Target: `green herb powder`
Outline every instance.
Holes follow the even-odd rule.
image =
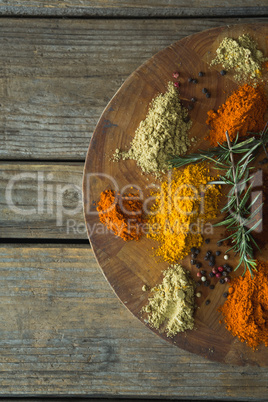
[[[144,173],[152,173],[165,172],[168,168],[167,159],[172,155],[181,155],[185,154],[190,143],[188,136],[188,131],[191,126],[188,116],[187,110],[182,106],[179,99],[178,92],[173,83],[169,81],[166,93],[160,94],[151,102],[148,113],[145,119],[141,121],[135,133],[135,136],[128,151],[123,151],[116,149],[113,160],[117,161],[120,159],[131,159],[135,160]]]
[[[224,38],[220,45],[216,51],[217,55],[213,61],[212,59],[211,65],[220,64],[227,70],[234,69],[235,73],[234,78],[240,81],[244,80],[249,79],[255,80],[261,77],[261,72],[262,64],[266,59],[261,51],[257,49],[257,44],[248,34],[244,34],[237,39],[233,39],[228,37]]]
[[[148,316],[148,321],[151,326],[158,329],[163,325],[165,331],[169,337],[172,337],[178,333],[194,327],[194,320],[193,316],[194,310],[194,281],[190,278],[189,274],[185,272],[181,265],[177,264],[170,266],[164,273],[163,283],[151,289],[154,296],[148,299],[148,304],[141,310],[146,312]]]

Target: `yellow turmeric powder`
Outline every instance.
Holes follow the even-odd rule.
[[[213,179],[209,174],[208,164],[202,163],[203,164],[189,165],[182,170],[173,169],[171,179],[162,183],[160,191],[156,194],[155,201],[148,219],[148,237],[157,240],[160,244],[156,251],[156,255],[161,256],[165,261],[174,262],[182,258],[188,254],[193,246],[197,247],[201,246],[203,239],[202,233],[204,222],[217,217],[220,194],[219,187],[208,183]]]
[[[252,278],[248,270],[244,276],[239,276],[232,281],[232,285],[229,289],[229,295],[223,306],[219,309],[224,317],[226,327],[233,335],[238,337],[242,342],[246,341],[247,345],[255,349],[261,342],[268,346],[268,264],[264,262],[259,261],[257,266],[258,272],[254,273],[254,278]]]

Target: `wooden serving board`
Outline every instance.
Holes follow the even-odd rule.
[[[180,95],[182,99],[190,99],[194,96],[198,99],[190,113],[193,124],[189,136],[197,136],[197,142],[190,152],[202,148],[208,147],[208,142],[204,140],[208,132],[208,128],[205,123],[208,109],[217,109],[237,86],[230,72],[224,77],[219,74],[221,66],[210,67],[209,63],[215,55],[215,51],[223,38],[227,36],[236,38],[243,33],[248,33],[257,41],[259,48],[268,54],[267,36],[268,28],[267,23],[229,26],[209,30],[184,38],[159,52],[134,72],[125,82],[106,107],[98,123],[89,147],[85,165],[83,184],[84,210],[89,238],[97,260],[105,276],[119,298],[131,312],[143,322],[145,317],[141,313],[141,309],[147,302],[149,294],[141,290],[144,283],[151,288],[162,281],[162,272],[169,264],[156,261],[151,248],[157,244],[144,237],[139,241],[126,242],[107,231],[99,221],[96,206],[102,190],[113,188],[122,192],[128,186],[138,186],[144,191],[145,197],[149,195],[149,186],[157,181],[151,175],[142,175],[134,160],[112,162],[111,158],[116,148],[128,149],[137,127],[147,113],[149,103],[157,94],[165,92],[168,81],[174,81],[171,74],[175,71],[180,71]],[[154,331],[163,338],[177,346],[212,360],[239,365],[254,364],[264,366],[268,364],[268,349],[262,345],[254,352],[244,343],[233,337],[219,321],[221,316],[217,309],[225,301],[223,294],[229,287],[216,282],[216,286],[214,290],[201,286],[202,297],[196,300],[197,306],[195,313],[195,329],[181,333],[172,338],[167,338],[164,332]],[[216,243],[223,235],[223,229],[214,229],[214,233],[206,236],[211,238],[211,244],[203,246],[199,260],[204,263],[203,258],[208,249],[216,251]],[[258,257],[265,260],[268,256],[265,232],[261,234],[262,250]],[[197,268],[191,267],[189,256],[182,261],[182,266],[191,271],[195,280]],[[202,91],[203,86],[211,92],[211,99],[206,98]],[[188,82],[189,77],[197,78],[199,83],[193,84]],[[223,263],[223,254],[217,258],[217,264]],[[204,78],[198,77],[198,71],[205,72]],[[236,261],[233,257],[229,262],[235,266]],[[212,301],[209,305],[204,304],[208,298]],[[181,101],[187,106],[188,100]]]

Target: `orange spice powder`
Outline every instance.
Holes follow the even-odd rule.
[[[124,196],[124,197],[113,190],[106,190],[101,193],[99,202],[97,208],[99,215],[100,222],[102,222],[106,227],[114,232],[114,234],[126,241],[133,240],[137,240],[141,237],[144,221],[142,203],[138,197],[130,193]]]
[[[238,337],[243,342],[245,341],[251,348],[255,349],[259,344],[263,343],[268,347],[268,264],[264,262],[259,261],[257,266],[258,272],[254,273],[254,278],[252,278],[249,271],[246,272],[245,276],[236,277],[232,282],[232,284],[229,289],[229,294],[227,300],[219,310],[222,314],[224,318],[226,327],[233,335]]]
[[[208,138],[212,146],[216,146],[227,141],[225,133],[227,130],[231,141],[233,141],[239,133],[239,137],[246,137],[249,132],[260,132],[265,127],[264,115],[268,105],[268,100],[262,87],[258,86],[255,87],[248,84],[244,84],[229,96],[224,104],[220,106],[216,113],[214,110],[207,111],[208,117],[206,122],[211,128]]]

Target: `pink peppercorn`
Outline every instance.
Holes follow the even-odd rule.
[[[223,272],[224,270],[225,269],[221,266],[219,266],[218,269],[219,272]]]
[[[173,74],[172,74],[175,79],[177,79],[179,76],[179,72],[173,72]]]
[[[223,275],[219,272],[217,274],[216,272],[216,277],[219,278]]]
[[[202,275],[200,271],[197,272],[197,277],[202,277]]]
[[[226,280],[224,281],[228,283],[232,280],[228,277],[223,278]]]
[[[177,88],[179,88],[180,84],[179,82],[174,82],[174,86]]]
[[[212,270],[213,273],[216,274],[217,274],[218,270],[215,266]]]

